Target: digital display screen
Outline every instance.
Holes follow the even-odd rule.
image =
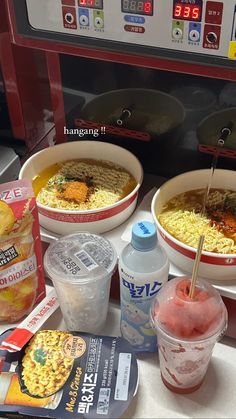
[[[174,5],[173,14],[173,18],[176,19],[183,20],[194,21],[198,22],[201,21],[202,11],[202,5],[199,4],[185,3],[176,2]]]
[[[103,0],[78,0],[79,5],[80,7],[84,7],[96,9],[103,9]]]
[[[153,16],[153,0],[122,0],[122,4],[121,2],[122,8],[122,12],[134,14],[145,15]]]

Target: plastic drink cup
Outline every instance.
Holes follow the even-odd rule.
[[[156,331],[158,344],[161,377],[165,385],[171,390],[177,393],[190,393],[198,389],[204,380],[215,343],[222,337],[226,329],[228,316],[226,308],[217,290],[205,280],[198,280],[192,300],[189,296],[189,292],[191,280],[187,277],[181,277],[173,279],[164,285],[153,302],[151,309],[151,322]]]
[[[107,315],[109,299],[111,278],[117,263],[117,256],[112,244],[101,236],[88,233],[79,233],[63,237],[51,244],[46,251],[44,259],[44,266],[47,274],[53,282],[57,295],[62,314],[68,330],[92,333],[98,333],[103,327],[105,323]]]

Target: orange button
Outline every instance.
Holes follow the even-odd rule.
[[[141,26],[133,25],[125,25],[124,27],[125,31],[129,32],[138,33],[143,33],[145,32],[145,28]]]

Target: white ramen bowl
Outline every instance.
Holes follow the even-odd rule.
[[[139,161],[132,153],[121,147],[108,143],[96,141],[75,141],[61,144],[44,149],[35,154],[24,163],[19,175],[19,179],[26,178],[31,180],[38,174],[48,167],[56,163],[69,160],[88,158],[98,160],[105,160],[119,165],[131,173],[138,184],[129,195],[112,205],[97,209],[89,210],[68,210],[51,208],[38,202],[39,220],[41,226],[54,233],[64,235],[81,231],[86,231],[96,233],[102,233],[113,229],[127,220],[134,210],[137,202],[138,194],[143,178],[143,170]]]
[[[171,262],[185,272],[192,273],[194,261],[196,254],[196,249],[187,245],[176,239],[164,229],[158,220],[158,217],[164,204],[172,198],[177,195],[187,191],[206,187],[210,176],[210,169],[187,172],[173,178],[160,187],[153,197],[151,209],[154,220],[157,226],[157,230],[160,243],[165,249]],[[218,254],[211,252],[203,251],[199,268],[199,277],[208,278],[214,280],[229,280],[236,279],[236,254]],[[236,171],[217,169],[214,174],[212,185],[213,188],[236,190]]]

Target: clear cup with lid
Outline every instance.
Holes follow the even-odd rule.
[[[106,321],[108,309],[111,279],[112,275],[116,268],[117,262],[117,254],[112,244],[106,239],[99,235],[83,232],[62,237],[50,245],[47,250],[44,257],[44,267],[48,276],[52,281],[56,291],[63,317],[69,331],[77,331],[91,333],[98,333],[103,327]]]
[[[223,335],[226,329],[228,316],[226,308],[218,291],[208,282],[204,280],[198,280],[194,293],[193,298],[190,298],[189,293],[191,282],[190,277],[175,278],[164,284],[154,301],[151,308],[151,322],[157,334],[161,377],[165,385],[171,390],[177,393],[190,393],[198,389],[201,385],[204,379],[212,354],[215,344]]]

